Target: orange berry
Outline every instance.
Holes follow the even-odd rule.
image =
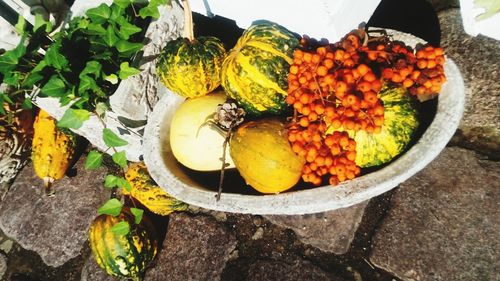
[[[290,73],[293,74],[297,74],[299,69],[300,68],[296,65],[292,65],[290,68]]]
[[[367,92],[367,91],[371,90],[372,86],[373,85],[369,82],[365,81],[362,81],[357,84],[357,89],[363,92]]]
[[[318,54],[314,54],[312,55],[312,59],[311,61],[316,64],[320,62],[321,60],[321,56]]]
[[[331,69],[334,65],[334,61],[332,59],[328,58],[326,58],[322,63],[327,69]]]
[[[300,121],[299,122],[300,126],[305,127],[307,127],[309,125],[309,121],[307,117],[301,117]]]
[[[317,54],[321,55],[325,55],[326,53],[326,48],[322,46],[323,47],[318,47],[316,50]]]
[[[372,70],[368,67],[368,66],[364,64],[360,64],[359,66],[358,64],[357,70],[360,76],[363,76],[370,71]]]
[[[304,54],[302,50],[298,49],[296,49],[293,54],[294,58],[299,58],[299,59],[303,57]]]
[[[373,72],[370,72],[366,73],[363,77],[363,78],[365,81],[372,82],[376,80],[376,77]]]
[[[342,126],[342,122],[338,119],[334,119],[331,124],[334,129],[338,129]]]
[[[319,66],[318,66],[316,70],[316,74],[319,76],[326,76],[328,72],[328,68],[322,65],[321,65]]]
[[[376,80],[372,82],[371,81],[372,89],[372,90],[376,92],[377,93],[381,90],[382,86],[382,85],[381,81],[377,79],[378,80]]]
[[[419,59],[417,62],[417,67],[420,69],[425,69],[427,66],[427,60],[423,59]]]
[[[391,79],[391,81],[395,83],[399,83],[402,82],[403,78],[402,77],[399,73],[394,73],[394,74]]]
[[[403,81],[403,85],[405,88],[409,88],[409,87],[413,86],[414,83],[413,80],[412,80],[408,78],[407,78]]]
[[[428,60],[427,68],[431,69],[436,67],[436,65],[437,65],[435,60]]]
[[[312,61],[312,55],[311,53],[307,53],[307,52],[303,54],[303,58],[302,58],[304,62],[309,63]]]
[[[382,77],[386,79],[391,79],[393,75],[393,70],[389,68],[386,68],[382,70]]]

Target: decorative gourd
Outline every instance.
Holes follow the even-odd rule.
[[[52,117],[44,110],[40,110],[36,118],[33,126],[34,132],[32,146],[32,159],[35,172],[37,176],[43,179],[47,192],[53,182],[62,178],[68,169],[73,156],[76,145],[76,136],[69,131],[64,131],[56,127],[56,120]]]
[[[228,95],[237,100],[240,106],[244,108],[248,114],[259,115],[264,113],[279,114],[283,112],[286,107],[285,98],[287,94],[288,85],[287,78],[294,50],[298,45],[299,41],[293,33],[278,24],[268,21],[257,21],[245,31],[224,61],[222,69],[222,85]]]
[[[116,217],[109,215],[100,215],[94,219],[89,230],[89,243],[94,257],[97,263],[107,274],[118,277],[132,278],[139,281],[142,277],[148,265],[154,258],[157,252],[157,242],[156,233],[152,225],[145,216],[143,217],[140,224],[135,224],[134,217],[128,208],[124,207],[121,213]],[[129,233],[125,235],[119,234],[112,231],[112,227],[123,221],[127,222],[130,227]]]
[[[285,124],[277,119],[268,119],[248,122],[242,125],[238,128],[231,138],[230,143],[230,154],[238,170],[247,183],[259,192],[266,193],[278,193],[287,190],[296,184],[300,179],[303,167],[305,163],[305,159],[294,153],[287,138]]]
[[[162,51],[156,66],[157,73],[165,86],[175,93],[188,98],[201,96],[210,93],[220,85],[220,72],[222,63],[226,55],[226,51],[222,42],[217,37],[202,37],[194,38],[192,26],[192,16],[188,1],[184,0],[185,18],[185,38],[180,38],[168,42]]]
[[[153,181],[148,172],[147,168],[143,162],[131,164],[125,174],[126,180],[131,184],[131,190],[129,193],[126,189],[122,189],[124,195],[129,195],[137,200],[152,212],[160,215],[165,216],[175,211],[182,211],[187,209],[188,205],[183,202],[176,199],[167,193]]]
[[[380,91],[379,95],[384,107],[384,122],[380,133],[369,133],[363,130],[357,131],[347,131],[351,137],[356,141],[356,157],[355,161],[358,166],[365,167],[377,166],[390,161],[404,150],[411,140],[419,124],[418,117],[418,113],[414,106],[413,101],[404,88],[393,88],[385,87]]]
[[[225,137],[214,126],[210,125],[207,121],[216,111],[218,105],[224,103],[227,97],[222,90],[205,96],[186,100],[176,111],[172,119],[170,130],[170,147],[175,158],[183,165],[191,169],[201,171],[216,171],[221,169],[222,163],[220,159],[223,153],[223,144]],[[234,168],[234,163],[230,157],[226,157],[227,168]],[[230,151],[227,147],[226,152]]]

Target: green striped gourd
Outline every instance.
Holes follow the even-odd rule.
[[[283,112],[286,107],[285,99],[288,86],[287,78],[294,50],[299,44],[297,36],[285,28],[275,23],[268,21],[257,21],[243,33],[236,45],[229,53],[222,66],[222,85],[228,95],[236,100],[249,114],[260,115],[264,113],[279,114]]]
[[[143,275],[148,265],[154,258],[157,252],[157,243],[155,230],[145,216],[139,225],[134,223],[135,218],[128,208],[124,207],[121,213],[116,217],[109,215],[99,215],[92,223],[89,230],[89,242],[94,257],[97,263],[107,274],[118,277],[124,277],[139,280]],[[125,220],[130,226],[130,232],[125,235],[115,233],[111,230],[113,226]]]
[[[226,55],[226,52],[222,42],[218,38],[212,37],[200,37],[192,40],[185,38],[180,38],[168,42],[161,53],[156,67],[157,73],[165,86],[173,92],[185,97],[190,98],[205,95],[212,91],[220,85],[220,72],[222,63]]]
[[[411,140],[419,124],[418,117],[418,113],[414,106],[414,102],[407,92],[404,88],[393,88],[385,87],[380,91],[379,95],[384,107],[384,122],[380,133],[369,133],[362,130],[356,131],[347,131],[351,137],[356,141],[356,157],[355,161],[358,166],[365,167],[377,166],[390,161],[404,150]]]

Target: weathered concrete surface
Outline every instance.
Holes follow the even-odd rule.
[[[371,262],[405,280],[499,280],[500,264],[500,212],[498,207],[500,195],[500,163],[496,162],[481,160],[476,153],[460,148],[446,148],[440,156],[425,169],[401,185],[392,198],[392,207],[373,239],[373,250],[370,258]]]
[[[7,260],[6,256],[2,253],[0,253],[0,281],[3,278],[7,270]]]
[[[447,56],[455,61],[461,72],[465,83],[466,106],[463,118],[456,136],[452,142],[490,155],[494,158],[500,159],[500,85],[500,71],[499,67],[500,61],[500,44],[497,40],[483,36],[472,37],[464,32],[460,10],[455,8],[443,11],[438,14],[442,31],[441,44],[445,50]]]
[[[106,274],[99,266],[95,261],[94,257],[91,255],[86,261],[83,267],[81,275],[81,281],[118,281],[121,279],[110,276]]]
[[[79,255],[82,247],[87,239],[87,230],[96,213],[99,206],[109,198],[109,192],[104,191],[102,184],[106,170],[102,168],[96,171],[91,171],[84,169],[84,157],[76,163],[76,177],[65,177],[53,185],[56,195],[48,197],[44,194],[42,181],[35,175],[31,165],[25,167],[21,172],[9,192],[0,204],[0,227],[4,233],[20,244],[23,248],[37,252],[46,264],[55,267],[63,265],[67,261]]]
[[[299,239],[303,242],[326,252],[331,252],[339,255],[347,252],[356,232],[358,226],[362,219],[368,201],[366,201],[350,207],[322,213],[292,216],[280,216],[274,215],[265,217],[274,224],[278,225],[282,227],[292,229],[296,234]]]
[[[333,276],[324,271],[320,268],[304,260],[297,259],[292,263],[287,263],[279,261],[263,261],[265,260],[258,261],[252,264],[249,269],[247,281],[279,281],[298,280],[331,281],[342,281],[345,279]]]
[[[221,224],[211,217],[205,216],[191,216],[185,213],[174,213],[170,217],[166,239],[163,244],[163,248],[156,261],[156,265],[147,272],[145,281],[182,280],[219,280],[223,270],[232,253],[235,249],[237,242],[233,234]]]

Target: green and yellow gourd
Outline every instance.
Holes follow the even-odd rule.
[[[76,144],[76,136],[71,132],[57,128],[56,123],[57,121],[44,110],[40,110],[33,125],[34,134],[32,144],[32,159],[34,168],[36,175],[44,181],[46,192],[51,193],[50,187],[53,182],[62,178],[65,174],[70,164],[73,157]]]
[[[384,107],[384,122],[380,133],[369,133],[363,130],[355,131],[347,131],[350,137],[356,141],[356,164],[361,167],[369,167],[381,165],[390,161],[404,150],[410,142],[415,132],[419,125],[418,116],[418,112],[414,106],[414,102],[404,88],[395,88],[385,87],[380,91],[379,95]]]
[[[166,192],[153,181],[148,172],[147,168],[143,162],[131,164],[125,174],[126,180],[131,184],[131,190],[129,193],[126,189],[122,189],[123,194],[133,197],[151,211],[159,215],[165,216],[175,211],[182,211],[187,209],[188,205],[183,202],[176,199]]]
[[[157,240],[155,231],[153,227],[146,217],[143,217],[140,224],[135,224],[135,218],[128,208],[124,207],[119,215],[115,217],[111,215],[99,215],[92,223],[89,230],[89,242],[94,257],[97,263],[107,274],[118,277],[131,278],[135,280],[141,280],[148,265],[154,258],[157,252]],[[116,233],[111,230],[113,226],[123,221],[127,222],[130,227],[129,233],[125,235]]]
[[[184,0],[185,22],[184,38],[180,38],[168,42],[161,52],[160,56],[156,65],[157,74],[164,85],[173,92],[184,97],[191,98],[205,95],[213,91],[220,85],[220,72],[223,60],[226,56],[226,51],[222,42],[217,37],[202,37],[194,38],[192,16],[188,1]]]
[[[248,114],[259,115],[264,113],[281,114],[286,108],[285,98],[287,94],[288,83],[287,79],[294,49],[298,46],[299,42],[295,34],[275,23],[268,21],[257,21],[245,31],[238,41],[236,45],[229,53],[222,66],[222,85],[228,95],[236,100],[245,110]]]

